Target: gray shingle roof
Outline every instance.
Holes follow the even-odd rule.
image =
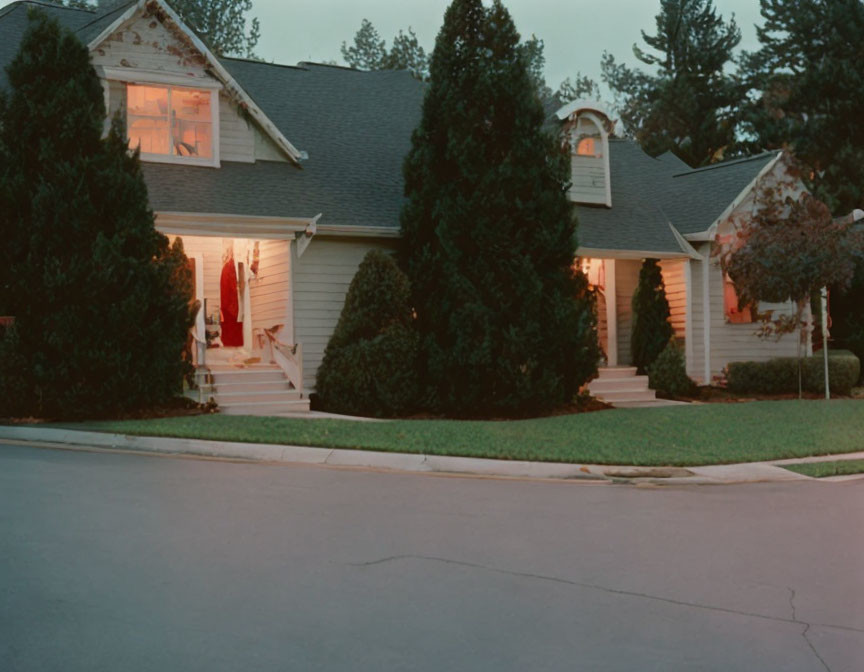
[[[147,162],[143,168],[154,210],[270,216],[310,217],[323,212],[322,224],[397,227],[402,201],[402,162],[409,149],[411,133],[420,120],[424,88],[406,72],[362,72],[339,67],[303,63],[295,67],[227,58],[220,61],[292,144],[310,154],[300,170],[289,163],[259,161],[255,164],[224,162],[219,170]],[[653,159],[630,141],[610,140],[610,162],[613,208],[578,206],[580,246],[598,249],[627,250],[670,255],[686,253],[669,222],[682,234],[705,231],[777,153],[772,153],[694,170],[669,153]],[[27,23],[27,7],[38,6],[89,42],[105,29],[133,0],[99,10],[73,10],[35,0],[24,0],[0,9],[0,88],[6,87],[5,66],[13,58]]]

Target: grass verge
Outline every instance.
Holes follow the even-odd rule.
[[[860,474],[864,473],[864,460],[840,460],[836,461],[790,464],[781,465],[788,470],[814,478],[822,478],[834,476]]]
[[[478,421],[414,420],[382,422],[213,415],[76,424],[73,428],[137,435],[280,444],[520,460],[652,466],[690,466],[744,462],[844,453],[864,450],[864,403],[852,400],[831,401],[791,401],[701,405],[646,409],[626,409],[517,421]]]

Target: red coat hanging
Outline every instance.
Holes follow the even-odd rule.
[[[239,306],[237,277],[233,255],[228,258],[223,266],[220,279],[221,331],[221,339],[224,347],[243,347],[243,324],[238,319]]]

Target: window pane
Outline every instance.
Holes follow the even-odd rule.
[[[127,104],[128,112],[127,121],[129,141],[129,146],[134,149],[140,145],[142,153],[159,154],[170,154],[170,135],[168,101],[168,88],[130,85],[127,88]]]
[[[172,92],[171,100],[173,123],[173,151],[174,155],[207,158],[212,157],[212,129],[211,100],[209,92],[189,89],[180,89],[174,88]]]

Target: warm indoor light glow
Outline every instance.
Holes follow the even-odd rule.
[[[577,148],[577,154],[584,156],[595,156],[595,142],[594,138],[582,138],[579,142]]]
[[[164,155],[208,159],[213,157],[211,94],[206,91],[185,88],[131,85],[127,85],[127,103],[128,111],[127,122],[130,148],[140,147],[142,155]]]

